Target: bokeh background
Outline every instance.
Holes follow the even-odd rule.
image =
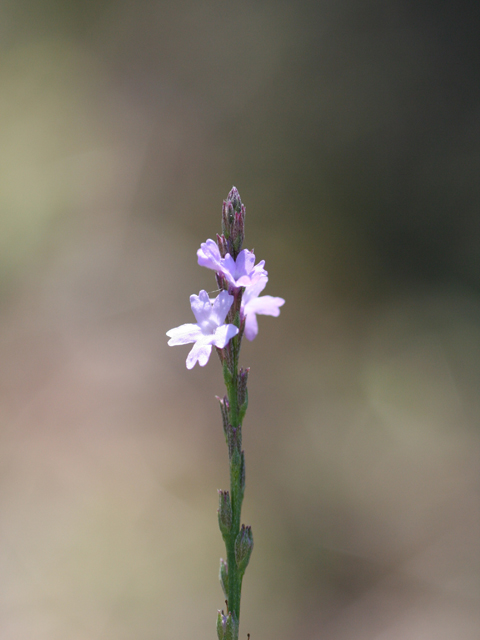
[[[255,549],[244,582],[241,637],[256,640],[477,640],[480,636],[480,394],[480,145],[478,6],[469,2],[351,1],[114,1],[4,0],[0,8],[0,638],[4,640],[151,640],[215,638],[215,611],[224,604],[216,573],[223,546],[216,520],[217,489],[228,486],[227,457],[215,395],[224,391],[216,357],[203,369],[185,370],[186,347],[168,348],[166,330],[192,320],[188,295],[215,288],[213,273],[196,266],[196,248],[220,229],[221,202],[234,183],[247,207],[246,245],[265,261],[271,277],[266,292],[287,299],[279,319],[261,317],[259,338],[242,348],[242,363],[251,367],[250,406],[243,429],[248,468],[244,521],[254,527]]]

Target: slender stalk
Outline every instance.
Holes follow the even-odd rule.
[[[224,432],[228,448],[230,471],[230,491],[219,491],[218,523],[226,546],[227,563],[221,558],[219,578],[227,600],[227,614],[222,610],[217,612],[217,640],[238,640],[241,592],[242,580],[253,549],[253,536],[250,526],[241,525],[241,511],[245,486],[245,465],[242,447],[242,424],[248,404],[247,382],[249,370],[238,367],[241,342],[244,332],[250,341],[257,335],[256,313],[277,316],[284,299],[263,295],[259,304],[257,300],[268,279],[263,260],[255,266],[255,256],[252,252],[242,248],[244,237],[245,207],[242,203],[237,189],[233,186],[222,206],[222,235],[217,234],[217,243],[209,238],[196,253],[200,265],[214,270],[219,294],[213,301],[205,289],[189,298],[197,322],[182,325],[167,332],[170,346],[195,343],[187,358],[186,365],[189,370],[198,362],[201,367],[206,364],[214,344],[222,364],[227,395],[219,399]]]
[[[245,315],[242,310],[242,299],[245,289],[243,285],[232,284],[222,272],[216,272],[216,278],[219,289],[226,291],[233,297],[232,305],[226,317],[226,322],[234,325],[240,330],[223,349],[219,349],[227,395],[220,401],[224,430],[228,448],[230,472],[230,492],[220,491],[219,523],[226,548],[227,563],[221,562],[220,578],[227,600],[227,616],[220,610],[217,619],[217,631],[219,640],[238,640],[242,579],[253,549],[253,539],[250,527],[241,526],[241,513],[245,484],[245,472],[244,453],[242,449],[242,423],[248,404],[247,379],[249,369],[239,369],[239,353],[245,326]],[[228,255],[236,261],[241,249],[244,233],[245,208],[242,204],[237,190],[233,188],[224,204],[222,211],[222,235],[217,237],[218,250],[223,259]]]
[[[225,537],[225,542],[227,554],[228,574],[228,611],[234,616],[238,625],[240,612],[241,589],[242,577],[237,566],[235,554],[235,541],[240,531],[241,513],[243,498],[242,478],[241,429],[241,424],[239,420],[238,399],[238,361],[239,341],[237,336],[232,342],[230,355],[231,368],[225,376],[225,381],[229,405],[229,413],[231,432],[229,447],[230,479],[230,489],[232,512],[232,527],[230,535]]]

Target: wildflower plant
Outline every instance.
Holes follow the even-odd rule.
[[[217,621],[218,640],[238,640],[242,580],[253,549],[253,536],[250,526],[241,525],[241,511],[245,488],[245,457],[242,448],[242,425],[248,404],[247,384],[249,368],[239,368],[239,357],[242,337],[253,340],[258,333],[257,315],[278,316],[285,301],[280,297],[260,296],[268,281],[268,274],[262,260],[255,266],[255,255],[247,249],[242,249],[244,239],[245,209],[237,190],[234,186],[223,203],[222,214],[222,233],[217,235],[217,241],[208,239],[197,252],[198,264],[214,271],[219,292],[213,299],[203,290],[189,298],[196,322],[182,325],[168,331],[169,345],[194,344],[186,359],[186,367],[191,370],[197,362],[202,366],[206,366],[214,346],[218,353],[223,371],[226,393],[219,401],[230,466],[230,491],[219,491],[218,523],[226,548],[226,560],[220,559],[220,582],[225,595],[227,608],[218,612]]]

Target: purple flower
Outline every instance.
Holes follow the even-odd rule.
[[[286,301],[279,297],[273,297],[269,295],[259,297],[259,295],[266,285],[268,281],[268,277],[261,277],[256,283],[246,288],[242,297],[242,309],[243,313],[246,317],[245,324],[245,335],[248,340],[253,340],[256,336],[258,332],[258,326],[256,314],[267,315],[278,317],[280,314],[280,308]]]
[[[250,251],[245,249],[240,252],[235,261],[228,252],[222,259],[218,246],[213,240],[209,239],[206,243],[202,243],[201,247],[197,252],[199,266],[200,265],[222,273],[230,284],[235,287],[247,287],[256,283],[260,278],[268,275],[264,268],[265,261],[261,261],[255,267],[255,255]]]
[[[197,362],[201,366],[205,366],[209,359],[213,346],[224,348],[233,337],[238,334],[239,330],[234,324],[223,324],[235,298],[223,290],[212,303],[209,298],[207,292],[202,290],[198,295],[190,295],[191,308],[198,323],[189,323],[169,330],[166,334],[170,339],[167,344],[171,346],[195,343],[188,355],[186,362],[187,369],[192,369]]]
[[[222,258],[217,243],[213,240],[209,238],[206,242],[201,244],[201,248],[197,251],[198,263],[200,265],[216,271],[222,271]]]
[[[264,268],[265,261],[261,261],[254,267],[255,255],[246,248],[240,252],[235,260],[227,253],[225,257],[222,261],[222,271],[227,281],[235,287],[247,287],[255,284],[259,279],[268,275]]]

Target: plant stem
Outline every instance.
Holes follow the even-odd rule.
[[[243,483],[242,474],[243,458],[241,450],[241,427],[238,402],[238,357],[239,345],[235,337],[231,346],[231,357],[229,371],[225,373],[225,381],[229,404],[229,415],[231,428],[229,448],[230,476],[230,489],[232,512],[232,526],[230,534],[225,537],[225,542],[227,554],[228,576],[228,609],[239,623],[242,576],[238,568],[235,555],[235,542],[240,530],[241,510],[243,499]]]

